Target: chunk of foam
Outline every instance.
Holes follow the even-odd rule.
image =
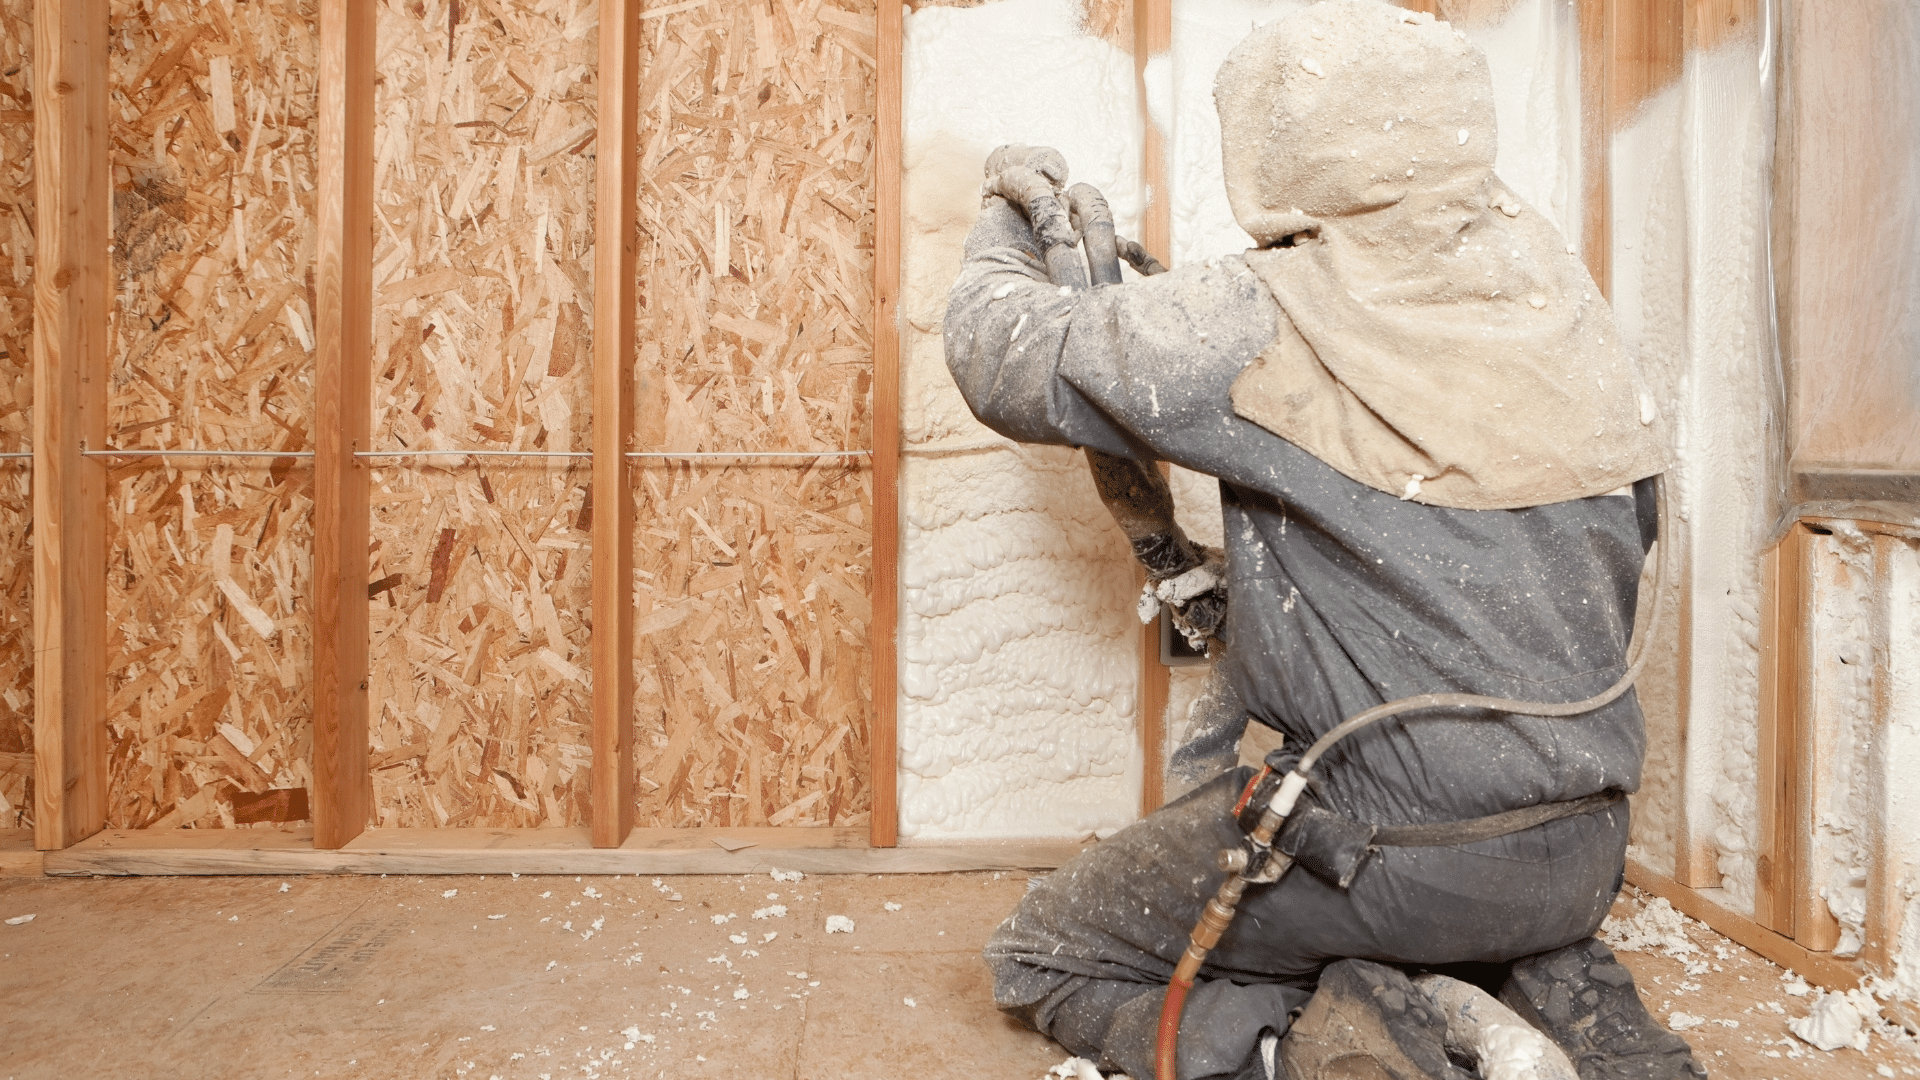
[[[1815,1000],[1807,1016],[1790,1020],[1787,1026],[1794,1035],[1823,1051],[1833,1051],[1848,1046],[1865,1052],[1870,1036],[1865,1029],[1865,1016],[1856,997],[1864,997],[1870,1004],[1871,998],[1861,991],[1854,991],[1846,994],[1832,993],[1823,994]],[[1877,1013],[1877,1005],[1870,1010]]]

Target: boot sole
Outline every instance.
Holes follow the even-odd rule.
[[[1338,961],[1324,970],[1314,997],[1283,1039],[1279,1055],[1288,1076],[1318,1080],[1472,1080],[1471,1075],[1450,1064],[1444,1049],[1444,1019],[1400,970],[1360,959]]]
[[[1693,1058],[1689,1045],[1654,1019],[1637,993],[1629,972],[1603,943],[1593,938],[1517,962],[1498,999],[1561,1047],[1573,1061],[1581,1080],[1703,1080],[1708,1071]]]

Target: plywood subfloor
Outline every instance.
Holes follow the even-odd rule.
[[[888,1076],[1036,1080],[1065,1053],[996,1013],[978,949],[1026,889],[1026,873],[871,877],[836,876],[777,882],[767,875],[657,879],[629,877],[0,879],[0,919],[34,913],[31,923],[0,927],[0,1014],[8,1018],[0,1074],[25,1080],[93,1072],[116,1075],[315,1076],[362,1078],[473,1077],[792,1077],[796,1080]],[[1780,969],[1697,926],[1692,937],[1717,969],[1688,977],[1679,962],[1653,953],[1623,953],[1660,1017],[1679,1009],[1708,1020],[1688,1033],[1717,1078],[1855,1080],[1920,1074],[1913,1042],[1875,1038],[1867,1054],[1784,1045],[1786,1017],[1805,1011],[1807,999],[1783,996]],[[853,917],[855,933],[824,935],[829,914]],[[785,904],[785,917],[752,918],[773,904]]]

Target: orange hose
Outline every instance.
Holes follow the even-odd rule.
[[[1156,1080],[1176,1080],[1175,1061],[1178,1033],[1186,996],[1194,981],[1176,974],[1169,983],[1159,1020],[1156,1043]]]

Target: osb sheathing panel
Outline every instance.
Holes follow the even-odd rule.
[[[833,450],[870,445],[872,158],[876,85],[874,6],[860,0],[774,0],[770,2],[672,5],[643,18],[639,185],[637,446],[651,451]],[[637,793],[640,825],[850,825],[867,821],[871,804],[868,746],[873,493],[866,458],[640,464],[636,484]]]
[[[30,446],[32,287],[34,217],[30,47],[32,39],[32,0],[0,0],[0,219],[0,306],[0,452],[22,452]],[[26,459],[0,459],[0,829],[32,826],[32,664],[30,462]]]
[[[375,449],[467,448],[570,451],[589,447],[593,152],[597,12],[593,0],[542,0],[526,3],[386,3],[379,7],[375,147]],[[589,729],[589,474],[584,461],[432,458],[383,463],[373,472],[372,748],[377,825],[516,827],[586,824]]]
[[[192,2],[185,0],[115,0],[111,7],[114,261],[118,284],[108,402],[109,440],[118,447],[307,450],[311,446],[312,358],[311,290],[315,18],[310,1]],[[121,460],[109,471],[108,572],[110,783],[108,827],[231,826],[234,793],[309,786],[311,470],[306,462],[284,457],[253,462]]]

